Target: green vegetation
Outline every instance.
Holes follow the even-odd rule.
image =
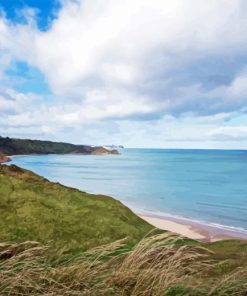
[[[52,240],[51,245],[54,250],[63,249],[68,252],[82,250],[86,249],[127,237],[129,245],[132,245],[141,239],[152,227],[115,199],[105,196],[88,194],[49,181],[28,171],[13,165],[10,166],[0,165],[0,240],[5,241],[22,242],[26,240],[34,240],[44,243]]]
[[[108,150],[102,147],[95,147],[83,145],[76,145],[67,143],[63,143],[47,141],[34,140],[22,139],[17,139],[0,137],[0,153],[7,155],[13,155],[36,154],[66,154],[70,153],[81,154],[118,154],[118,150]]]
[[[138,217],[119,202],[109,197],[84,193],[49,181],[28,171],[16,167],[1,165],[0,170],[0,295],[64,295],[113,296],[117,295],[128,296],[204,296],[247,295],[247,242],[234,240],[211,243],[202,243],[181,237],[177,235],[155,229]]]

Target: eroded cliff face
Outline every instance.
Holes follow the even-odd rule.
[[[11,161],[10,157],[7,156],[3,154],[0,154],[0,163],[3,163]]]
[[[110,150],[103,147],[92,147],[92,151],[91,154],[98,155],[119,155],[119,154],[118,150],[114,149],[115,150]]]

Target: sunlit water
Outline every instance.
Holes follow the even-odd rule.
[[[111,195],[138,212],[156,213],[160,214],[180,216],[190,219],[227,227],[233,227],[239,230],[247,230],[247,151],[193,150],[132,149],[125,149],[120,156],[62,155],[22,156],[14,157],[12,163],[33,171],[51,180],[89,192]]]

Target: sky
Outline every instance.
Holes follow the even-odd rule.
[[[0,135],[5,136],[23,138],[43,139],[93,145],[119,144],[129,147],[219,149],[247,149],[247,2],[243,0],[112,0],[0,0]]]

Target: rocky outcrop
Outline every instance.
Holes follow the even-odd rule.
[[[109,150],[103,147],[93,147],[92,149],[92,153],[90,154],[99,155],[119,155],[119,153],[116,149],[112,150]]]
[[[11,161],[10,157],[7,156],[3,154],[0,154],[0,163],[3,163]]]

